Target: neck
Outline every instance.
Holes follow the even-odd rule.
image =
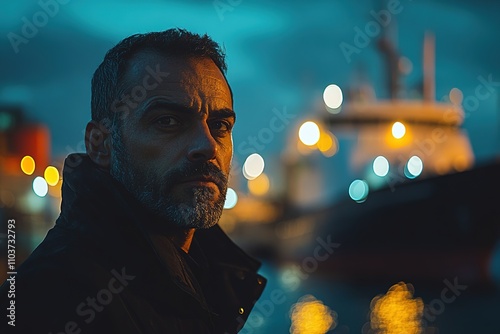
[[[183,230],[179,230],[178,232],[174,234],[172,239],[175,245],[176,245],[180,248],[186,253],[188,253],[191,245],[195,230],[194,228],[190,228],[190,229]]]
[[[195,231],[195,228],[182,228],[165,223],[165,221],[155,218],[151,218],[153,219],[143,222],[148,234],[154,236],[162,236],[168,238],[173,244],[181,249],[186,253],[188,253],[192,242]]]

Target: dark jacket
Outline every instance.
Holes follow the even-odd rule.
[[[196,231],[188,256],[165,237],[157,240],[163,247],[154,247],[151,239],[141,223],[154,218],[117,182],[106,172],[99,170],[85,154],[71,154],[65,161],[61,214],[43,241],[18,269],[15,281],[15,327],[9,326],[4,314],[0,329],[7,328],[2,333],[190,333],[236,333],[243,325],[256,301],[260,296],[267,281],[257,273],[260,263],[248,255],[232,242],[219,226]],[[0,288],[1,308],[5,311],[11,301],[6,297],[10,284],[7,280]]]

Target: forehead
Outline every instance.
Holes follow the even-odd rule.
[[[223,74],[210,58],[202,58],[196,57],[184,58],[165,56],[153,51],[141,51],[133,56],[128,63],[122,81],[121,93],[131,95],[132,99],[139,104],[147,100],[160,96],[191,108],[202,109],[209,109],[232,108],[232,101],[230,89]]]

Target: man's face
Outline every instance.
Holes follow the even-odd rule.
[[[153,52],[141,52],[132,59],[123,81],[125,95],[131,95],[127,108],[131,111],[117,116],[122,118],[120,135],[113,137],[113,151],[110,173],[118,180],[147,208],[158,216],[167,227],[194,228],[207,228],[216,224],[221,215],[225,199],[233,149],[232,130],[235,121],[230,90],[223,75],[211,59],[200,58],[182,59],[165,57]],[[147,92],[143,98],[139,92]],[[156,78],[152,73],[157,72]]]

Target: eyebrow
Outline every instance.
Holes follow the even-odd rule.
[[[152,109],[159,107],[170,110],[175,112],[187,114],[197,114],[199,113],[197,109],[181,104],[165,100],[155,100],[148,103],[140,110],[140,119]],[[209,114],[209,118],[232,118],[236,121],[236,114],[232,109],[228,108],[222,108],[220,109],[212,110]]]
[[[235,112],[231,109],[227,108],[222,108],[224,109],[219,109],[211,111],[209,117],[210,118],[233,118],[234,122],[236,120],[236,116]]]

